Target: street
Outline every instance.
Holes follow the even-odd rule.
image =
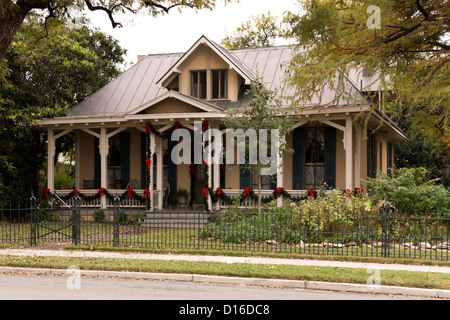
[[[406,299],[419,300],[419,298],[413,297],[359,294],[310,290],[241,286],[218,285],[180,282],[101,278],[76,277],[75,272],[73,276],[51,276],[17,275],[4,274],[0,275],[0,300],[7,300],[198,300],[234,300],[318,300],[387,300]]]

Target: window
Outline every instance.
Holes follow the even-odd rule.
[[[108,185],[112,188],[117,189],[122,187],[121,184],[121,142],[120,135],[116,135],[111,137],[110,143],[110,147],[108,155]]]
[[[261,177],[261,190],[270,190],[271,182],[273,177],[271,176],[264,175],[262,176]],[[258,175],[252,172],[251,171],[250,176],[251,189],[256,190],[258,190]]]
[[[213,70],[212,73],[212,99],[222,99],[227,98],[227,70]]]
[[[323,127],[313,127],[309,128],[305,128],[306,137],[305,138],[305,188],[306,190],[319,188],[324,182],[324,173],[325,151],[325,131]]]
[[[227,91],[228,87],[228,74],[227,70],[211,70],[211,72],[207,72],[205,69],[200,71],[191,71],[191,96],[201,99],[226,99],[228,95]]]
[[[372,178],[376,178],[376,172],[377,166],[376,168],[377,162],[377,147],[376,138],[375,134],[370,134],[367,141],[367,176]]]
[[[201,99],[206,99],[207,95],[206,94],[207,90],[206,71],[204,70],[202,71],[192,71],[191,74],[191,95],[194,97]]]

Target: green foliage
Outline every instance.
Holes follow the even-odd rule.
[[[46,158],[46,132],[36,126],[36,120],[65,115],[69,109],[83,100],[86,96],[99,89],[120,73],[120,65],[123,61],[122,56],[125,52],[114,39],[100,32],[86,28],[72,29],[60,24],[51,24],[48,35],[39,18],[31,17],[19,30],[7,53],[6,58],[0,66],[0,125],[0,175],[3,181],[3,186],[0,193],[5,201],[16,203],[30,197],[32,192],[37,196],[42,194],[39,185],[40,172],[45,168]],[[56,154],[69,150],[73,143],[70,139],[57,139]]]
[[[412,215],[422,215],[443,216],[450,217],[450,191],[441,185],[437,185],[435,180],[430,179],[428,176],[429,171],[424,168],[402,168],[393,171],[392,178],[379,171],[377,179],[369,178],[365,182],[374,201],[381,201],[387,198],[401,214]]]
[[[262,214],[255,214],[254,212],[240,211],[235,207],[221,219],[217,219],[203,228],[199,235],[204,238],[212,237],[225,242],[237,243],[254,242],[263,242],[269,240],[291,244],[295,244],[301,241],[308,243],[315,243],[327,241],[343,243],[353,241],[360,243],[369,243],[378,237],[376,230],[378,221],[372,209],[371,199],[367,195],[355,194],[347,194],[338,189],[318,192],[317,197],[295,202],[286,202],[282,208],[277,208],[276,199],[266,205]]]
[[[278,155],[269,154],[271,157],[282,156],[286,153],[291,153],[294,151],[287,147],[286,143],[279,139],[290,133],[293,129],[294,120],[290,112],[282,108],[282,103],[278,96],[276,91],[268,89],[261,78],[256,79],[258,80],[252,82],[250,88],[245,94],[252,98],[247,108],[236,110],[231,110],[224,119],[224,125],[228,128],[245,132],[248,130],[254,130],[256,134],[256,141],[251,141],[254,139],[247,139],[250,141],[242,142],[244,146],[238,146],[245,149],[246,158],[248,160],[249,150],[261,150],[261,145],[265,147],[268,153],[271,153],[272,147],[272,142],[279,143],[278,150]],[[250,163],[240,164],[239,167],[243,172],[248,171],[258,176],[259,182],[261,182],[262,170],[271,166],[273,163],[263,163],[259,157],[255,163]],[[267,130],[267,135],[266,139],[262,139],[260,135],[260,130]],[[271,135],[274,130],[278,130],[279,138],[274,139]],[[260,209],[261,203],[261,188],[257,188],[259,189],[258,199],[259,197],[258,206]]]
[[[281,32],[280,28],[277,24],[277,18],[271,15],[270,10],[268,13],[256,16],[252,16],[248,21],[244,23],[234,31],[232,36],[226,36],[221,43],[225,48],[230,49],[252,48],[257,47],[264,47],[273,46],[275,39],[279,37]]]
[[[449,75],[449,48],[448,33],[450,29],[448,14],[449,7],[447,2],[439,0],[421,1],[402,1],[388,0],[366,1],[316,0],[302,0],[300,13],[288,13],[283,20],[287,24],[286,35],[295,41],[299,48],[297,53],[288,66],[288,85],[296,89],[296,96],[292,97],[295,106],[308,101],[324,87],[329,87],[336,91],[335,99],[331,104],[350,95],[345,85],[345,75],[352,71],[365,69],[379,78],[379,90],[393,92],[395,97],[393,103],[400,103],[409,110],[410,117],[416,128],[422,130],[423,134],[447,149],[450,145],[449,98],[450,79]],[[368,28],[368,22],[373,18],[368,10],[371,5],[377,5],[381,19],[380,28]],[[382,102],[388,112],[391,107],[389,99],[394,96],[384,95]],[[373,91],[366,87],[360,91]],[[369,81],[368,86],[372,86],[374,81]]]
[[[100,210],[97,210],[93,212],[93,216],[94,222],[99,223],[103,222],[105,219],[105,215],[104,211]]]
[[[173,199],[175,201],[177,201],[181,199],[185,199],[187,201],[189,197],[190,194],[186,189],[182,188],[178,188],[176,193],[174,194]]]

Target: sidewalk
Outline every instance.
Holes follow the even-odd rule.
[[[389,270],[397,270],[410,271],[429,272],[450,273],[450,267],[410,265],[371,263],[350,262],[319,260],[290,259],[274,258],[248,257],[218,256],[192,255],[166,254],[134,253],[119,252],[107,252],[76,250],[47,250],[25,249],[0,249],[0,255],[17,255],[22,256],[26,255],[47,256],[80,257],[109,258],[141,259],[148,260],[172,260],[195,261],[221,262],[226,263],[245,263],[254,264],[285,265],[308,266],[331,267],[354,268]]]
[[[162,260],[197,261],[259,264],[309,266],[347,268],[359,268],[377,270],[400,270],[422,272],[431,272],[450,273],[450,267],[428,266],[389,264],[349,262],[317,260],[288,259],[272,258],[189,255],[161,254],[102,252],[94,251],[72,250],[68,251],[60,250],[14,249],[0,249],[0,255],[33,256],[112,258],[129,259]],[[306,281],[277,280],[273,279],[246,278],[181,274],[145,273],[133,272],[88,271],[82,270],[84,276],[100,276],[130,278],[154,280],[183,281],[222,284],[266,286],[275,286],[300,289],[338,291],[379,294],[410,295],[431,298],[441,298],[450,299],[450,290],[437,290],[384,286]],[[18,272],[39,274],[60,275],[67,275],[67,270],[20,268],[0,267],[0,272]]]

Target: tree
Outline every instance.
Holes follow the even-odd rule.
[[[258,47],[265,47],[272,46],[276,38],[280,37],[280,28],[277,24],[277,17],[271,15],[270,10],[266,15],[264,14],[256,16],[252,16],[247,22],[245,22],[233,32],[233,36],[226,36],[221,43],[226,49],[236,49]]]
[[[249,150],[251,149],[260,151],[262,146],[270,153],[270,157],[277,159],[277,155],[282,155],[288,152],[292,152],[280,138],[285,136],[292,131],[294,122],[287,110],[282,108],[282,104],[275,91],[268,90],[261,78],[252,82],[251,87],[246,93],[251,99],[249,106],[241,110],[231,110],[224,119],[224,123],[226,127],[236,130],[241,129],[245,132],[249,130],[254,130],[256,137],[255,141],[250,140],[245,142],[246,158],[248,160]],[[263,170],[271,166],[271,163],[264,163],[261,158],[261,151],[256,163],[248,161],[244,164],[240,164],[240,170],[243,172],[248,171],[258,176],[258,212],[261,213],[261,201],[262,197],[261,190]],[[272,143],[279,143],[278,154],[274,155],[272,152]],[[268,129],[267,139],[262,138],[260,130]],[[279,137],[276,137],[273,130],[278,130]]]
[[[110,0],[11,0],[0,0],[0,61],[4,59],[7,50],[13,40],[16,33],[23,21],[33,10],[46,15],[46,21],[52,18],[62,20],[70,19],[70,7],[75,6],[92,11],[103,11],[109,18],[113,27],[122,27],[121,23],[116,21],[115,17],[118,13],[129,12],[135,13],[140,12],[145,12],[154,17],[161,14],[166,14],[172,9],[177,8],[181,11],[181,8],[204,9],[213,9],[217,0]],[[224,0],[225,4],[233,0]]]
[[[72,29],[62,24],[53,26],[48,35],[37,17],[32,17],[22,25],[6,55],[6,65],[4,77],[0,79],[0,176],[3,181],[2,196],[10,201],[19,201],[27,198],[33,193],[38,195],[39,174],[45,164],[46,156],[46,133],[35,125],[36,120],[46,117],[62,116],[72,107],[80,102],[88,95],[99,89],[120,73],[120,66],[125,52],[114,39],[98,31],[86,28]],[[58,139],[57,153],[72,146],[70,140]]]
[[[436,0],[425,1],[413,0],[346,1],[342,0],[308,0],[302,2],[303,15],[291,13],[284,16],[284,21],[288,27],[287,36],[295,40],[298,45],[307,48],[295,55],[288,67],[289,78],[287,85],[297,88],[298,95],[293,98],[297,103],[314,95],[325,85],[338,89],[336,100],[346,94],[343,84],[343,75],[353,69],[365,69],[380,79],[380,90],[393,92],[395,99],[390,101],[385,97],[386,112],[395,111],[391,108],[399,105],[408,109],[412,125],[419,131],[448,150],[450,146],[450,122],[449,91],[450,85],[449,68],[450,48],[448,35],[450,30],[449,18],[450,8],[448,1]]]

